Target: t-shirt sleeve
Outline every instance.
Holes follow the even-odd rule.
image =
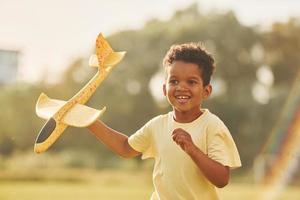
[[[221,126],[215,126],[212,131],[209,132],[207,138],[207,144],[208,156],[212,159],[220,163],[233,169],[241,166],[241,162],[239,154],[237,148],[233,139],[229,131],[225,125]]]
[[[150,158],[155,157],[153,134],[154,133],[153,128],[153,120],[150,120],[150,121],[132,135],[129,137],[128,142],[131,147],[135,150],[142,153],[142,159]]]

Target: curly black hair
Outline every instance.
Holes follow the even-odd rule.
[[[197,64],[202,73],[201,72],[204,86],[208,85],[210,83],[211,77],[215,69],[214,59],[210,53],[206,50],[202,43],[195,43],[191,42],[193,43],[176,44],[171,46],[167,53],[166,54],[163,60],[163,66],[166,67],[171,65],[176,61],[184,61],[184,62]]]

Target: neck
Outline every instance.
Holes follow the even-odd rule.
[[[179,111],[174,109],[173,111],[174,115],[173,117],[176,122],[183,123],[189,123],[195,120],[200,116],[201,116],[203,112],[199,109],[195,110],[196,111],[191,111],[185,112]]]

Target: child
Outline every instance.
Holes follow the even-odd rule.
[[[174,111],[153,118],[134,134],[129,137],[108,127],[100,121],[97,121],[88,128],[96,137],[116,153],[123,157],[128,158],[137,156],[142,154],[142,158],[155,158],[155,163],[153,173],[153,177],[154,191],[150,200],[210,200],[219,199],[217,192],[217,188],[221,188],[227,185],[230,175],[230,168],[240,167],[241,164],[238,152],[234,142],[227,128],[217,116],[209,112],[209,110],[201,108],[202,101],[208,98],[213,90],[210,84],[210,79],[215,67],[213,58],[201,45],[194,43],[188,43],[180,45],[173,45],[167,53],[163,62],[165,68],[166,76],[165,82],[163,85],[163,92]]]

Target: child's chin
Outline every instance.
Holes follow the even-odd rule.
[[[192,109],[188,108],[185,108],[181,106],[182,107],[178,107],[178,105],[175,109],[179,112],[184,113],[186,113],[190,111]]]

